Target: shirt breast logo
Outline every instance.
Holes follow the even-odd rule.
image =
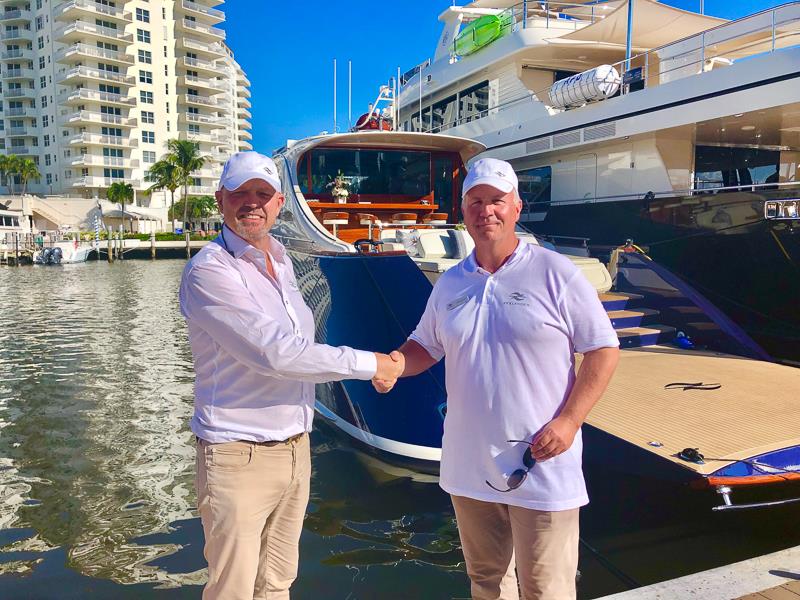
[[[469,300],[469,295],[464,295],[457,298],[446,305],[446,311],[450,311],[463,305]]]
[[[527,301],[526,303],[527,296],[520,292],[514,292],[509,295],[508,300],[503,303],[508,305],[531,306]]]

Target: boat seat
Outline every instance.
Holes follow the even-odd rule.
[[[396,213],[392,215],[391,222],[396,225],[415,225],[417,222],[417,215],[414,213],[407,213],[404,212],[400,213]]]
[[[323,224],[332,226],[333,233],[334,237],[338,237],[337,227],[340,225],[347,225],[349,222],[349,214],[346,212],[327,212],[323,214]]]
[[[378,227],[379,229],[383,226],[381,222],[375,215],[366,213],[356,213],[356,218],[359,224],[368,226],[368,237],[373,240],[373,227]]]
[[[422,220],[423,223],[433,225],[443,225],[447,224],[448,214],[444,213],[435,212],[424,216]]]

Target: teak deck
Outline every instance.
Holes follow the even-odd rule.
[[[704,456],[730,459],[749,458],[762,453],[800,444],[800,370],[771,363],[711,352],[680,350],[662,346],[622,350],[618,368],[607,391],[589,415],[587,423],[700,474],[710,474],[731,463],[707,460],[703,465],[686,462],[673,456],[685,448],[698,448]],[[722,384],[718,390],[684,389],[665,389],[665,384],[680,383]],[[648,444],[652,441],[664,444],[658,448]]]

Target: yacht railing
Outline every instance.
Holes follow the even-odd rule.
[[[633,56],[628,60],[622,60],[612,64],[623,77],[620,94],[625,94],[694,76],[732,65],[737,61],[771,53],[800,45],[800,2],[792,2],[744,17]],[[469,122],[496,112],[505,110],[526,102],[541,102],[549,106],[552,85],[540,90],[527,92],[523,95],[494,106],[489,107],[477,114],[471,114],[440,125],[426,127],[422,131],[437,132]],[[430,103],[422,110],[430,120]],[[551,109],[555,113],[570,109]],[[585,9],[598,5],[580,5]],[[519,5],[506,9],[511,12]],[[526,24],[516,17],[518,23]],[[527,27],[534,26],[528,22]]]

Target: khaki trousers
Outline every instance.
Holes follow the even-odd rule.
[[[579,525],[579,509],[552,512],[529,509],[503,504],[486,502],[458,496],[451,496],[456,515],[458,528],[471,586],[473,600],[518,600],[519,596],[515,566],[524,600],[574,600],[576,596],[575,581],[578,563]]]
[[[311,467],[309,435],[305,434],[291,441],[263,444],[242,441],[214,444],[200,440],[197,445],[196,466],[196,484],[199,510],[205,537],[204,555],[208,563],[208,582],[203,593],[203,600],[285,600],[289,598],[289,589],[297,575],[298,561],[298,544],[309,496]]]

